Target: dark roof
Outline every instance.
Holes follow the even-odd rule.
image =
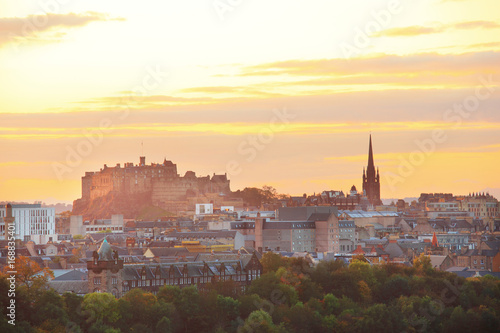
[[[331,215],[331,213],[314,213],[309,216],[308,221],[327,221]]]
[[[159,247],[173,247],[174,242],[170,241],[151,241],[148,246],[148,248]]]
[[[53,279],[52,281],[75,281],[85,280],[89,279],[87,273],[84,273],[79,270],[74,269],[74,270],[59,276],[58,277]]]
[[[471,270],[466,270],[462,271],[449,271],[461,277],[468,278],[470,278],[476,276],[476,274],[482,277],[487,276],[485,275],[490,275],[497,278],[500,278],[500,272],[481,271]]]
[[[49,262],[47,265],[49,269],[53,269],[51,270],[58,269],[62,269],[62,267],[60,263],[59,262],[57,263],[53,262]]]
[[[500,249],[500,240],[496,240],[494,241],[488,241],[484,242],[489,248],[494,249]]]
[[[89,235],[90,238],[96,243],[103,241],[105,237],[107,239],[109,243],[120,243],[125,242],[127,238],[132,237],[134,237],[129,234],[125,233],[94,233]]]
[[[62,294],[66,292],[73,292],[77,294],[87,294],[88,292],[88,281],[83,280],[81,281],[55,281],[53,280],[48,282],[50,288],[53,288],[57,293]]]
[[[237,271],[244,269],[246,265],[242,257],[240,260],[230,260],[208,261],[179,262],[173,263],[136,264],[124,265],[123,272],[123,280],[137,280],[141,279],[142,274],[145,274],[147,279],[153,279],[159,275],[160,278],[179,277],[183,276],[183,273],[187,273],[189,277],[202,277],[205,271],[208,276],[218,275],[224,270],[226,275],[233,275],[237,273]],[[249,256],[247,263],[251,260],[252,256]]]
[[[331,214],[333,213],[338,214],[337,207],[331,206],[306,206],[304,207],[283,207],[278,209],[278,216],[279,220],[286,221],[308,220],[311,215],[315,213],[327,213]]]
[[[404,253],[400,246],[396,243],[389,243],[384,249],[385,252],[388,253],[390,258],[392,259],[398,257],[404,257]]]

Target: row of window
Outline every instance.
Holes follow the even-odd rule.
[[[128,291],[132,288],[139,287],[160,286],[167,285],[185,285],[204,284],[212,281],[214,277],[208,276],[201,277],[185,277],[175,278],[161,279],[145,280],[141,280],[123,281],[123,290],[124,292]],[[251,281],[260,277],[260,272],[257,270],[251,270],[248,274],[234,275],[228,276],[224,276],[218,277],[222,280],[226,281],[231,280],[239,282],[242,281]]]

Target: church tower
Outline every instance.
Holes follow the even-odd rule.
[[[363,192],[366,193],[367,200],[374,206],[382,204],[380,197],[380,180],[378,168],[376,172],[375,169],[373,156],[372,141],[371,135],[370,133],[369,148],[368,165],[366,171],[363,168]]]

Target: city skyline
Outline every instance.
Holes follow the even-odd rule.
[[[227,173],[233,190],[271,185],[281,193],[296,195],[332,190],[362,189],[362,169],[367,165],[368,137],[372,134],[375,165],[380,168],[381,198],[417,197],[421,192],[446,192],[460,194],[485,191],[500,198],[500,181],[496,166],[500,161],[500,36],[500,20],[495,1],[425,1],[321,2],[307,5],[298,1],[277,1],[272,3],[209,1],[193,6],[180,1],[151,1],[140,7],[133,1],[52,2],[52,6],[33,1],[29,6],[0,0],[0,66],[2,70],[0,100],[0,201],[71,202],[81,196],[81,177],[88,171],[98,171],[103,165],[138,161],[139,156],[146,156],[148,162],[161,163],[165,158],[177,164],[181,175],[190,169],[200,176]]]

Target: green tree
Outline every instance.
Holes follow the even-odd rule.
[[[122,298],[118,300],[118,306],[121,318],[120,324],[122,328],[126,328],[138,323],[142,324],[152,329],[157,324],[153,322],[154,316],[153,308],[157,301],[156,297],[151,293],[146,292],[140,288],[134,288],[125,294]]]
[[[170,319],[166,317],[164,317],[157,323],[155,331],[157,333],[173,333],[172,326]]]
[[[264,274],[270,272],[276,272],[279,268],[284,267],[289,267],[289,265],[286,258],[283,257],[279,254],[271,252],[267,252],[265,253],[264,253],[261,260],[260,260],[263,267],[263,270]]]
[[[242,332],[268,333],[272,333],[277,332],[276,326],[274,324],[270,315],[265,311],[261,310],[257,310],[252,312],[245,321],[242,328]]]
[[[291,305],[295,304],[298,300],[298,295],[296,290],[291,286],[280,283],[280,278],[272,273],[268,273],[262,275],[259,279],[253,280],[249,288],[248,289],[247,294],[258,294],[261,298],[266,299],[273,304],[286,304]]]
[[[112,294],[108,293],[92,293],[85,295],[82,304],[82,310],[85,316],[86,322],[87,324],[91,325],[91,330],[107,329],[120,319],[120,314],[118,308],[118,302]]]

